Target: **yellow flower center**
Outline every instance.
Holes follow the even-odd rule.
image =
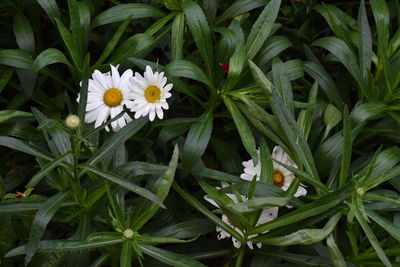
[[[109,88],[104,94],[103,99],[105,104],[110,107],[115,107],[121,104],[123,96],[120,90],[115,88]]]
[[[280,187],[282,187],[284,184],[284,176],[282,172],[278,170],[274,170],[274,185]]]
[[[145,97],[148,102],[153,103],[154,103],[160,100],[161,94],[161,92],[159,88],[155,86],[149,86],[145,91]]]

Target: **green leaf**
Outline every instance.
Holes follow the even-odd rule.
[[[38,210],[42,206],[44,202],[28,202],[25,200],[24,202],[6,203],[4,202],[0,204],[0,214],[10,214],[22,212],[27,212],[34,211]],[[74,206],[77,203],[73,202],[63,202],[62,207]]]
[[[105,142],[97,152],[89,159],[87,163],[89,166],[93,166],[99,162],[107,155],[115,150],[118,145],[125,142],[130,138],[137,132],[147,123],[148,119],[146,118],[141,118],[133,121],[129,123]]]
[[[196,80],[205,84],[210,88],[214,88],[213,87],[212,83],[202,69],[193,63],[189,61],[183,60],[175,60],[168,64],[164,69],[168,76],[169,75],[179,77],[184,77]]]
[[[160,207],[165,208],[164,204],[152,193],[146,189],[136,185],[128,181],[127,181],[112,173],[107,171],[101,170],[97,168],[86,165],[81,165],[80,167],[86,170],[98,175],[119,185],[122,187],[139,195],[159,205]]]
[[[246,52],[245,53],[244,43],[244,39],[243,32],[239,30],[240,34],[236,34],[238,39],[234,53],[230,59],[229,64],[229,70],[227,80],[225,85],[226,87],[227,92],[228,91],[235,86],[240,77],[239,76],[245,66]]]
[[[389,32],[390,16],[388,7],[385,1],[386,0],[371,0],[370,3],[373,13],[377,28],[378,39],[380,39],[381,40],[383,45],[384,45],[384,49],[386,49],[388,44],[389,38]]]
[[[319,5],[314,8],[324,17],[324,18],[331,28],[335,34],[337,36],[346,42],[346,43],[350,44],[351,40],[350,39],[350,34],[349,25],[351,22],[355,25],[356,23],[351,17],[337,7],[333,5],[327,4],[322,4],[324,5]]]
[[[89,71],[90,57],[88,54],[85,58],[83,67],[82,80],[81,88],[80,88],[79,93],[78,114],[78,118],[79,116],[81,122],[85,121],[88,92],[89,76]],[[82,126],[78,128],[78,136],[82,136],[82,132],[84,127]]]
[[[115,50],[109,60],[110,63],[117,64],[126,61],[128,57],[136,57],[140,56],[143,52],[151,47],[157,43],[156,39],[152,36],[146,33],[140,33],[134,35],[128,39]]]
[[[256,83],[263,89],[264,89],[266,95],[268,96],[271,94],[273,85],[272,84],[268,79],[263,72],[255,63],[250,60],[249,61],[249,65],[251,73]]]
[[[77,69],[81,69],[82,64],[82,60],[81,53],[78,48],[76,44],[70,31],[68,30],[60,19],[56,17],[55,20],[58,30],[65,46],[74,64]]]
[[[39,54],[34,61],[32,65],[32,70],[36,72],[45,67],[51,64],[57,63],[61,63],[65,64],[69,66],[71,65],[70,63],[65,56],[60,50],[53,48],[49,48]]]
[[[244,201],[229,207],[240,213],[252,212],[255,211],[270,207],[284,206],[288,203],[291,197],[254,197],[252,198]]]
[[[32,55],[36,54],[35,53],[35,42],[33,33],[32,28],[29,21],[22,13],[18,13],[15,17],[13,26],[14,30],[14,34],[17,42],[20,49]]]
[[[205,63],[208,75],[211,81],[213,81],[214,73],[214,58],[213,51],[212,38],[210,28],[206,17],[203,11],[199,5],[195,2],[191,0],[186,0],[182,3],[182,7],[185,15],[186,24],[187,23],[192,34],[194,40],[196,44]]]
[[[181,12],[177,14],[176,15],[172,26],[171,39],[172,60],[178,60],[182,59],[183,55],[184,35],[184,31],[185,21],[184,14],[185,13]]]
[[[160,30],[164,29],[168,29],[168,34],[169,32],[169,30],[173,27],[167,26],[165,27],[166,24],[176,16],[176,12],[172,12],[170,13],[158,20],[149,27],[147,29],[145,32],[146,33],[153,36],[157,34]]]
[[[273,184],[274,180],[274,171],[273,164],[270,151],[266,143],[264,138],[262,138],[260,142],[260,162],[261,168],[260,181],[264,182],[268,184]]]
[[[0,123],[4,122],[10,119],[18,117],[30,117],[34,116],[30,113],[17,110],[4,110],[0,111]]]
[[[268,4],[264,9],[254,24],[249,34],[245,45],[245,49],[247,53],[247,59],[253,59],[268,37],[271,32],[273,26],[279,11],[281,0],[271,0]]]
[[[212,169],[196,165],[192,171],[192,173],[193,173],[200,176],[208,178],[213,179],[220,181],[231,182],[237,182],[241,180],[239,177],[225,172],[219,171]]]
[[[258,65],[262,66],[265,64],[269,63],[269,61],[276,57],[283,51],[292,46],[292,44],[287,37],[283,36],[275,36],[275,35],[270,37],[270,38],[266,40],[265,45],[260,52],[260,56],[256,59]]]
[[[4,146],[13,149],[36,157],[39,158],[50,161],[54,159],[54,155],[53,155],[46,151],[36,146],[12,137],[0,136],[0,146]]]
[[[290,147],[297,157],[304,165],[306,169],[315,179],[319,180],[319,175],[317,171],[313,157],[309,146],[303,134],[299,128],[292,114],[286,107],[281,100],[277,95],[274,90],[270,101],[272,110],[277,117],[279,123],[284,134],[285,134],[290,145]]]
[[[237,0],[226,9],[223,14],[216,19],[215,23],[216,25],[228,19],[233,18],[239,15],[250,11],[254,9],[265,5],[268,1],[266,0]]]
[[[303,245],[308,245],[317,243],[325,239],[331,234],[342,215],[341,213],[337,213],[332,217],[329,220],[326,224],[322,229],[302,229],[287,235],[279,237],[257,237],[251,240],[255,242],[261,242],[265,244],[276,246],[287,246],[300,244]]]
[[[57,5],[56,0],[37,0],[37,1],[44,10],[50,19],[54,20],[55,18],[59,18],[60,16],[60,12]]]
[[[33,220],[31,230],[29,235],[28,242],[26,249],[25,265],[28,265],[35,253],[38,247],[39,242],[42,237],[47,226],[51,219],[60,207],[62,203],[66,200],[70,192],[66,191],[67,192],[60,192],[56,194],[50,198],[45,202],[43,204],[38,211],[35,216]]]
[[[369,226],[366,220],[359,210],[357,208],[355,211],[355,216],[361,227],[364,231],[369,241],[375,250],[379,258],[383,263],[386,266],[392,266],[392,265],[387,257],[380,244],[379,241],[372,230]]]
[[[14,71],[13,68],[11,68],[4,66],[0,66],[0,93],[2,92],[5,87],[8,83],[12,76]]]
[[[155,237],[146,235],[142,235],[136,238],[136,239],[138,243],[142,243],[148,245],[164,244],[169,243],[186,243],[194,241],[197,237],[194,238],[190,240],[183,240],[175,238],[167,237]]]
[[[316,62],[305,62],[303,63],[304,71],[311,76],[314,80],[318,82],[319,85],[325,93],[331,103],[335,104],[336,107],[340,107],[342,106],[342,102],[341,97],[339,91],[330,74],[324,69],[322,65]]]
[[[132,254],[131,242],[129,241],[125,241],[124,243],[123,241],[120,257],[120,267],[130,267],[132,259],[130,258],[132,257],[131,252]]]
[[[82,57],[86,49],[89,40],[90,18],[90,11],[88,5],[84,2],[79,2],[75,0],[68,0],[68,4],[70,17],[70,26],[72,34],[74,40],[80,55]]]
[[[128,17],[118,28],[117,30],[112,37],[108,42],[101,55],[97,61],[96,61],[95,65],[101,65],[108,57],[112,52],[116,46],[122,35],[125,31],[130,23],[131,19],[131,17]]]
[[[141,247],[143,253],[152,257],[162,262],[175,267],[185,267],[189,266],[194,267],[204,267],[206,266],[197,261],[185,255],[173,253],[168,251],[157,248],[152,246],[142,244],[138,245]]]
[[[160,10],[149,5],[142,4],[136,3],[129,4],[119,4],[101,13],[96,17],[92,23],[93,28],[103,25],[125,20],[129,17],[132,19],[136,19],[152,17],[162,17],[166,14]]]
[[[33,176],[29,182],[25,187],[27,188],[31,188],[36,186],[40,181],[43,177],[44,177],[52,170],[56,167],[60,165],[60,163],[66,160],[72,153],[73,152],[68,152],[56,158],[55,159],[44,166],[42,167],[40,171]]]
[[[349,176],[349,172],[351,160],[352,148],[352,135],[351,133],[352,129],[347,107],[346,105],[344,110],[343,117],[343,146],[342,153],[341,166],[339,180],[339,187],[343,187],[347,182],[347,177]]]
[[[20,50],[6,49],[2,49],[4,50],[0,50],[0,64],[23,69],[30,69],[32,65],[33,61],[32,56],[26,52]]]
[[[327,245],[329,252],[330,258],[332,262],[333,266],[338,267],[345,267],[347,266],[345,262],[342,254],[340,250],[337,246],[334,238],[332,234],[331,233],[327,239]]]
[[[250,129],[245,119],[235,104],[233,100],[232,100],[228,97],[224,97],[223,100],[230,113],[238,131],[243,144],[248,153],[250,154],[253,159],[253,160],[256,164],[258,161],[258,154],[257,154],[255,141]]]
[[[181,176],[186,177],[196,164],[206,149],[208,145],[210,139],[213,126],[213,109],[208,109],[191,127],[188,134],[184,145],[182,159],[182,169]]]
[[[171,185],[174,180],[175,172],[177,167],[179,155],[179,150],[177,145],[175,145],[173,154],[169,164],[168,168],[163,175],[159,177],[155,183],[151,184],[150,190],[157,196],[160,201],[164,201],[168,195]],[[135,231],[139,230],[147,221],[151,219],[158,209],[158,205],[154,204],[150,206],[146,205],[148,203],[143,203],[145,205],[139,206],[138,204],[137,210],[138,210],[133,227],[131,228]],[[146,208],[144,210],[140,208]]]
[[[125,164],[113,170],[119,174],[123,175],[128,173],[132,173],[133,176],[138,176],[148,174],[157,174],[161,175],[162,174],[166,171],[168,167],[167,166],[148,163],[146,162],[133,161]]]
[[[357,29],[358,33],[359,51],[359,61],[360,61],[359,65],[361,69],[364,81],[368,79],[368,74],[371,68],[372,52],[372,40],[371,33],[366,13],[365,4],[364,0],[362,0],[360,4],[358,16],[358,20]]]
[[[313,43],[313,45],[321,47],[327,50],[338,58],[339,61],[343,64],[353,77],[364,94],[366,94],[366,90],[365,85],[363,81],[360,69],[357,62],[358,62],[357,58],[354,53],[348,45],[342,40],[335,37],[325,37],[320,39],[319,39]]]
[[[51,240],[41,241],[38,243],[38,247],[37,251],[40,252],[64,251],[72,251],[79,250],[96,248],[103,247],[110,245],[118,244],[123,242],[123,238],[116,238],[112,239],[96,240],[92,242],[77,240]],[[15,248],[7,253],[4,257],[11,257],[25,254],[27,249],[27,245],[25,245]]]
[[[327,210],[331,209],[340,204],[351,196],[352,192],[352,186],[347,186],[343,188],[338,190],[337,190],[322,197],[321,198],[303,206],[296,210],[284,215],[279,217],[272,221],[258,226],[252,231],[248,234],[253,234],[260,233],[280,227],[292,224],[322,213]]]
[[[68,152],[72,151],[71,142],[67,133],[66,133],[56,125],[52,122],[46,123],[48,120],[48,118],[36,108],[32,108],[32,112],[39,123],[42,127],[43,134],[44,134],[49,147],[52,152],[57,155],[62,155]],[[68,163],[72,164],[73,160],[71,156],[67,160]]]
[[[294,114],[293,91],[288,77],[289,73],[289,72],[285,65],[277,59],[274,59],[272,64],[273,82],[274,80],[275,89],[277,93],[283,101],[283,102],[288,109],[291,113],[293,116]]]
[[[180,238],[178,239],[187,238],[191,238],[196,237],[200,235],[215,231],[215,225],[208,220],[200,218],[190,219],[181,222],[175,223],[164,228],[160,229],[153,233],[156,236],[167,237]]]
[[[384,218],[374,211],[369,209],[365,209],[365,211],[368,217],[369,217],[379,225],[394,238],[398,241],[400,241],[400,228],[399,226],[392,223],[386,219]]]
[[[355,125],[366,121],[373,118],[373,117],[378,116],[385,110],[387,106],[383,103],[381,102],[374,102],[366,103],[358,102],[351,112],[350,116]]]
[[[305,109],[301,110],[297,120],[297,122],[300,128],[306,139],[307,140],[309,136],[313,122],[313,118],[316,113],[316,106],[318,91],[318,83],[315,81],[310,91],[308,101],[309,107]]]
[[[330,104],[328,104],[324,112],[324,117],[323,117],[326,127],[323,138],[324,137],[325,139],[328,135],[331,129],[337,125],[342,119],[342,115],[339,109],[337,109],[334,105]]]
[[[376,179],[370,179],[374,176],[372,176],[366,181],[365,185],[365,189],[368,190],[372,189],[372,188],[376,187],[380,184],[384,182],[388,181],[394,178],[397,178],[400,174],[400,166],[398,165],[396,166],[391,168],[386,171],[381,175],[377,177],[374,178]]]
[[[189,193],[185,191],[175,182],[174,181],[173,186],[174,190],[187,202],[194,208],[206,217],[212,222],[216,225],[217,225],[237,239],[240,240],[242,239],[242,236],[236,231],[230,227],[226,224],[214,214],[207,209],[204,205],[193,196]]]

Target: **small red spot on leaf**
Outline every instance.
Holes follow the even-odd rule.
[[[230,72],[229,71],[229,64],[219,63],[220,68],[226,73]]]

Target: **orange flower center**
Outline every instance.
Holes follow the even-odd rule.
[[[105,104],[110,107],[115,107],[121,104],[123,96],[120,90],[115,88],[109,88],[104,94],[103,99]]]
[[[284,176],[282,172],[278,170],[274,170],[274,185],[280,187],[282,187],[284,184]]]
[[[161,92],[159,88],[155,86],[149,86],[145,91],[145,97],[148,102],[153,103],[154,103],[160,100],[161,96]]]

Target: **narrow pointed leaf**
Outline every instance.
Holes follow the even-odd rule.
[[[160,201],[164,201],[168,194],[174,180],[175,172],[177,167],[179,155],[178,145],[175,145],[173,154],[170,161],[168,168],[160,178],[151,186],[150,190],[157,196]],[[135,232],[142,227],[147,221],[151,219],[153,215],[157,212],[159,206],[155,204],[148,206],[144,203],[142,207],[146,207],[145,211],[137,208],[140,212],[136,218],[132,228]]]
[[[137,132],[147,123],[148,119],[146,118],[140,118],[129,123],[105,142],[98,151],[98,152],[93,155],[91,159],[86,163],[89,165],[94,165],[101,161],[108,153],[112,153],[116,148],[120,144],[126,142],[130,138]]]
[[[186,24],[187,23],[192,34],[194,40],[206,65],[208,76],[212,82],[214,75],[214,59],[211,33],[209,25],[206,17],[201,7],[195,2],[191,0],[186,0],[182,3],[182,7],[185,15]]]
[[[116,22],[126,20],[129,16],[133,19],[145,18],[150,17],[161,17],[166,14],[160,10],[149,5],[137,3],[131,3],[129,4],[120,4],[113,7],[101,13],[96,17],[92,23],[92,27],[95,27]]]
[[[190,129],[184,145],[182,159],[182,176],[184,177],[188,175],[188,174],[199,160],[202,155],[207,147],[209,142],[212,130],[213,124],[213,113],[212,109],[208,109],[201,117],[199,117],[198,121],[193,124]]]
[[[253,59],[268,37],[271,32],[273,26],[279,11],[281,0],[271,0],[268,4],[264,9],[253,26],[249,34],[245,45],[248,59]]]
[[[44,166],[42,167],[40,171],[33,176],[29,182],[25,187],[27,188],[31,188],[36,186],[41,180],[44,177],[52,170],[58,166],[59,166],[61,162],[65,161],[72,153],[73,152],[68,152],[56,158],[55,159]]]
[[[81,168],[82,168],[93,173],[98,175],[110,181],[119,185],[124,188],[137,194],[159,205],[160,207],[165,208],[165,207],[161,201],[152,193],[146,189],[136,185],[131,182],[128,181],[117,176],[110,172],[105,171],[97,168],[86,165],[82,165]]]
[[[278,237],[257,237],[253,239],[256,242],[263,242],[261,243],[277,246],[287,246],[299,244],[306,245],[314,244],[323,240],[331,234],[341,217],[341,213],[338,213],[332,217],[325,225],[322,229],[302,229],[290,234],[284,236]]]
[[[45,67],[52,64],[57,63],[62,63],[67,65],[71,65],[70,63],[65,56],[60,50],[53,48],[49,48],[39,54],[34,61],[32,66],[32,70],[36,72]]]
[[[182,59],[183,55],[184,34],[184,21],[185,23],[184,17],[184,13],[183,12],[179,13],[175,16],[172,28],[171,37],[171,38],[172,60],[178,60]]]
[[[25,265],[27,265],[35,254],[40,240],[41,239],[46,228],[51,219],[60,207],[62,203],[66,200],[70,192],[66,191],[67,192],[60,192],[56,194],[47,200],[40,208],[36,214],[32,224],[31,230],[29,235],[28,242],[26,249]]]
[[[204,267],[206,266],[197,261],[185,255],[179,254],[178,254],[157,248],[157,247],[141,244],[140,246],[142,250],[143,253],[158,260],[171,266],[178,267],[185,267],[189,266],[194,267]]]
[[[16,40],[20,49],[32,55],[36,54],[35,53],[35,42],[33,33],[31,25],[29,21],[22,13],[18,13],[15,17],[13,26],[14,30],[14,34],[16,38]]]
[[[247,151],[256,162],[258,157],[257,153],[255,141],[250,129],[245,119],[235,104],[233,100],[232,100],[228,97],[224,97],[223,99],[225,103],[225,104],[229,111],[235,124],[238,131],[243,144]]]

